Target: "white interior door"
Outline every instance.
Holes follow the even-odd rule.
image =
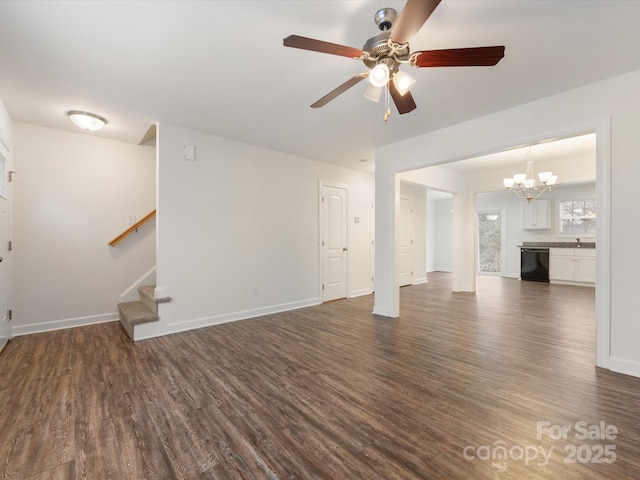
[[[413,232],[413,199],[409,198],[400,198],[400,208],[398,225],[399,231],[399,286],[405,286],[413,283],[413,274],[412,267],[413,263],[412,256]]]
[[[321,243],[323,263],[322,273],[323,277],[323,301],[329,301],[347,297],[347,260],[348,256],[347,243],[347,191],[343,188],[327,186],[323,186],[322,191],[322,239]]]
[[[0,349],[3,347],[11,336],[8,311],[8,291],[9,271],[8,267],[9,243],[9,216],[8,183],[7,178],[8,176],[9,166],[6,158],[0,150]]]

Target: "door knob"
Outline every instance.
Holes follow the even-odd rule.
[[[344,246],[343,251],[347,251],[348,250],[346,246],[345,248]]]

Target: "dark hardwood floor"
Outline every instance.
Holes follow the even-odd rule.
[[[372,295],[135,343],[130,342],[118,322],[15,338],[0,355],[0,478],[23,479],[305,479],[640,479],[640,379],[595,368],[594,289],[537,283],[491,277],[479,277],[477,294],[451,292],[450,274],[430,274],[430,283],[401,289],[401,317],[392,320],[372,315]]]

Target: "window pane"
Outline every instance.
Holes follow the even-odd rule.
[[[585,200],[578,200],[559,202],[560,224],[560,233],[569,234],[592,234],[596,232],[596,199],[587,199]]]
[[[479,229],[478,240],[479,244],[478,267],[478,272],[485,272],[498,273],[502,271],[501,260],[501,253],[502,247],[501,242],[502,234],[501,229],[502,225],[501,212],[492,212],[479,214]]]

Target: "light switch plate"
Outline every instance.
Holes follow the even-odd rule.
[[[184,151],[185,153],[185,159],[190,161],[194,161],[195,159],[195,146],[193,145],[185,145]]]

